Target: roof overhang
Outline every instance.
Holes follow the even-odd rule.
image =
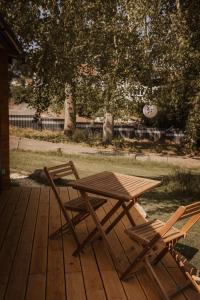
[[[12,31],[3,19],[3,18],[0,14],[0,48],[2,48],[6,50],[8,54],[9,57],[15,58],[22,54],[22,51],[18,41],[17,40],[13,32]]]

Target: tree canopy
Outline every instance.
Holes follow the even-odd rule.
[[[187,146],[194,151],[200,144],[200,118],[199,114],[200,104],[200,18],[199,13],[200,5],[199,1],[191,0],[137,0],[133,1],[125,0],[103,1],[67,0],[47,1],[43,0],[31,1],[1,1],[0,10],[18,35],[25,51],[26,64],[30,67],[21,71],[32,77],[32,84],[29,88],[30,93],[29,104],[42,111],[50,105],[62,107],[65,103],[67,124],[66,130],[71,130],[75,122],[76,109],[86,115],[108,112],[114,115],[131,115],[132,111],[136,109],[141,117],[141,109],[144,103],[153,103],[158,105],[159,113],[157,117],[152,120],[151,124],[160,127],[166,127],[174,126],[186,131],[187,137]],[[147,88],[143,101],[137,101],[136,92],[138,86]]]

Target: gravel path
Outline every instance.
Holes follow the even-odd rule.
[[[61,151],[67,154],[94,154],[105,155],[116,156],[116,155],[120,156],[135,157],[135,159],[145,161],[152,161],[168,163],[182,167],[190,168],[194,168],[196,169],[200,168],[200,157],[190,158],[186,156],[171,156],[155,154],[151,153],[152,154],[136,154],[132,153],[130,154],[122,152],[115,152],[108,149],[85,146],[77,144],[73,144],[55,143],[25,138],[10,136],[10,148],[13,149],[27,150],[36,151]]]

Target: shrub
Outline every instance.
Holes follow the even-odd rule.
[[[166,185],[166,190],[171,192],[180,193],[178,194],[189,196],[200,195],[200,174],[194,173],[190,171],[182,170],[175,170],[172,174],[171,176],[167,176],[164,180],[164,184]]]
[[[75,130],[71,138],[69,139],[72,141],[77,143],[80,142],[87,142],[88,138],[88,134],[86,130],[82,129],[75,129]]]

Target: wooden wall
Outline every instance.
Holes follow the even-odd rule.
[[[8,99],[9,95],[8,80],[8,58],[7,54],[5,50],[0,48],[0,189],[5,189],[9,187],[10,183],[9,159],[9,116]]]

